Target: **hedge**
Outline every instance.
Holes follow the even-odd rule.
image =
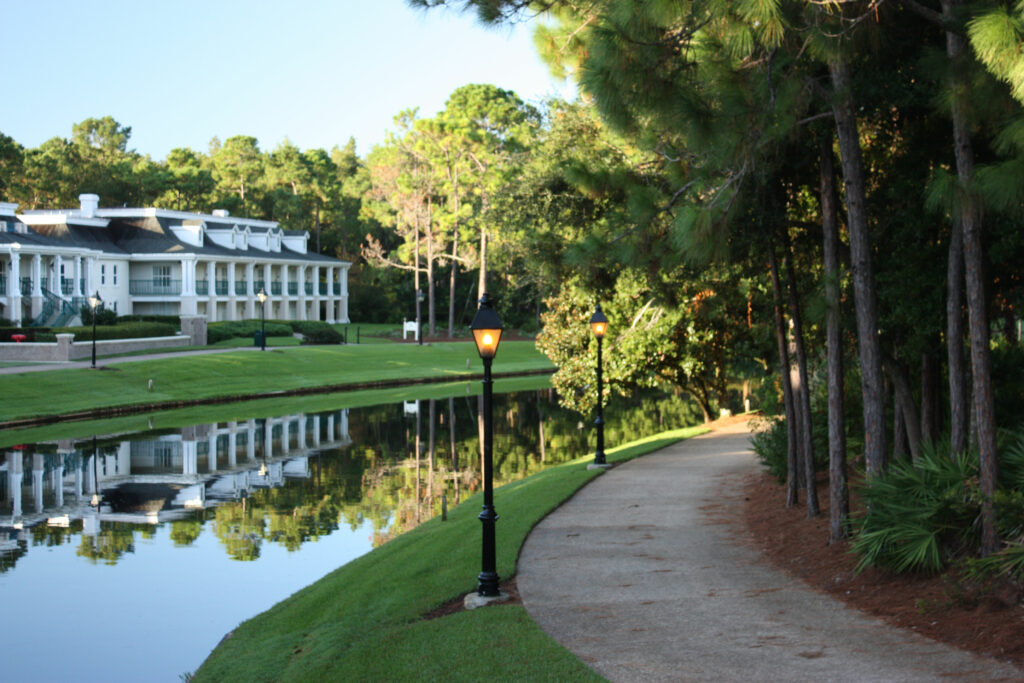
[[[127,339],[172,336],[177,334],[177,326],[165,323],[145,322],[137,322],[106,326],[97,325],[95,339],[102,340]],[[81,326],[77,327],[51,328],[52,338],[48,341],[55,341],[57,334],[75,334],[75,341],[91,341],[93,328],[89,326]],[[37,335],[38,341],[47,341],[38,337],[42,335]]]
[[[54,339],[50,328],[46,327],[27,327],[29,328],[10,326],[0,327],[0,342],[12,342],[11,336],[15,334],[25,334],[27,342],[46,341],[51,341]],[[49,335],[50,339],[39,339],[39,335]]]
[[[212,344],[232,338],[251,338],[262,328],[259,320],[244,320],[240,321],[227,321],[208,324],[207,335],[208,344]],[[265,326],[266,336],[290,336],[294,333],[291,324],[278,321],[266,321]]]

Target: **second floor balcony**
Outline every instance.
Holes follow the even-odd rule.
[[[181,280],[174,280],[162,278],[156,278],[152,279],[134,279],[129,281],[129,292],[132,295],[145,296],[154,296],[177,295],[181,295]],[[197,293],[200,282],[206,283],[206,281],[197,281]]]

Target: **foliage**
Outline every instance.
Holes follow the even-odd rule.
[[[174,315],[142,315],[135,314],[129,315],[117,316],[117,323],[130,322],[156,322],[180,326],[180,316]]]
[[[12,342],[12,335],[18,334],[22,334],[26,336],[26,341],[32,342],[39,341],[54,341],[51,328],[45,327],[21,327],[5,326],[0,328],[0,341],[5,342]]]
[[[786,424],[784,418],[763,418],[755,422],[752,426],[751,446],[765,470],[781,484],[785,483],[787,476],[787,446],[788,440]]]
[[[339,344],[345,341],[343,335],[332,326],[325,322],[319,321],[300,321],[292,324],[292,328],[303,335],[302,344]]]
[[[119,318],[116,311],[112,309],[107,309],[105,305],[101,305],[95,311],[95,317],[97,325],[111,326],[119,323]],[[94,311],[90,305],[83,305],[80,310],[80,314],[83,325],[92,325],[94,315]],[[176,319],[173,324],[178,324]]]
[[[232,338],[253,338],[255,334],[261,330],[261,321],[253,319],[238,321],[226,321],[210,323],[207,329],[207,341],[209,345]],[[267,337],[276,336],[292,336],[293,328],[290,322],[266,321],[262,325],[264,324]]]
[[[166,323],[144,322],[109,325],[97,325],[95,332],[95,339],[100,340],[132,339],[139,338],[174,336],[177,332],[177,327]],[[74,334],[76,341],[93,340],[93,329],[91,324],[75,327],[52,328],[52,334]]]

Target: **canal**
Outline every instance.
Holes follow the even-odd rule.
[[[481,485],[477,386],[457,383],[446,397],[406,400],[388,404],[292,413],[287,400],[244,419],[124,433],[83,434],[6,447],[0,459],[0,589],[6,617],[0,629],[4,654],[0,678],[12,681],[174,681],[195,670],[217,642],[240,622],[264,610],[332,570],[475,494]],[[593,450],[592,420],[562,408],[543,378],[531,388],[494,395],[494,471],[497,486]],[[607,447],[648,434],[698,423],[699,412],[689,399],[657,392],[612,399],[605,413]]]

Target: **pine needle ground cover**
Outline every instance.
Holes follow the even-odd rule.
[[[452,510],[446,522],[436,518],[343,566],[260,615],[242,624],[216,648],[194,677],[195,681],[433,680],[473,681],[498,676],[502,679],[579,681],[603,680],[545,634],[518,605],[497,605],[429,620],[422,615],[473,590],[480,565],[480,509],[483,497],[480,493]],[[502,579],[513,576],[519,551],[530,530],[552,510],[602,471],[586,469],[592,454],[495,489],[495,506],[500,518],[497,527],[497,570]],[[612,463],[628,460],[707,431],[699,427],[664,432],[608,451],[607,458]]]

